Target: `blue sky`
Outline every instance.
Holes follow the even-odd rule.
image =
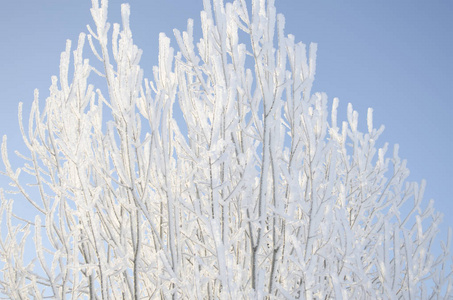
[[[446,215],[442,228],[444,236],[448,225],[453,227],[453,220],[450,216],[453,211],[453,135],[452,131],[453,101],[453,1],[445,0],[396,1],[388,0],[373,1],[353,0],[276,0],[277,11],[286,16],[286,32],[295,35],[297,41],[318,43],[317,72],[313,91],[325,91],[331,101],[335,96],[340,98],[340,114],[345,115],[346,103],[351,102],[359,113],[362,129],[366,126],[366,109],[373,106],[375,127],[384,124],[386,128],[380,142],[400,143],[400,157],[407,159],[411,174],[410,179],[416,181],[427,179],[426,201],[432,198],[436,200],[435,207]],[[66,38],[76,42],[80,31],[86,32],[86,24],[92,24],[89,9],[91,5],[91,0],[17,0],[1,2],[0,25],[3,30],[0,43],[0,135],[8,134],[9,149],[24,149],[17,123],[17,104],[21,100],[26,108],[30,106],[33,99],[33,89],[39,88],[42,102],[47,95],[51,76],[57,74],[60,54],[64,50]],[[144,50],[141,65],[147,76],[151,76],[151,68],[157,61],[157,42],[159,32],[164,32],[171,37],[173,27],[184,31],[188,17],[195,19],[195,25],[199,24],[199,12],[202,7],[202,0],[131,1],[131,24],[135,43]],[[110,0],[110,21],[119,22],[120,0]],[[0,178],[0,184],[4,185],[5,180]]]

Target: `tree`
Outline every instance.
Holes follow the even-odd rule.
[[[275,298],[302,299],[414,299],[449,298],[453,293],[449,238],[438,256],[433,251],[440,215],[433,208],[433,201],[426,206],[422,201],[425,184],[407,183],[408,171],[395,146],[392,158],[386,158],[387,144],[376,150],[376,142],[384,128],[374,129],[371,108],[367,117],[367,133],[358,131],[358,113],[348,106],[347,121],[337,124],[338,99],[334,99],[329,115],[327,95],[311,92],[315,71],[316,45],[311,43],[307,54],[305,45],[295,42],[294,36],[284,34],[284,16],[276,14],[273,0],[253,0],[250,8],[244,0],[223,4],[221,0],[205,0],[201,15],[202,37],[195,46],[193,38],[193,22],[189,19],[186,33],[174,32],[180,50],[175,55],[165,34],[159,36],[159,63],[153,70],[154,81],[145,80],[139,64],[141,51],[133,42],[129,22],[129,5],[122,5],[122,27],[114,23],[110,50],[106,0],[93,0],[92,14],[96,29],[81,35],[73,55],[74,73],[69,81],[71,46],[70,41],[61,56],[59,79],[53,76],[49,96],[42,108],[36,90],[27,130],[22,121],[22,105],[19,105],[20,127],[29,154],[18,154],[26,163],[14,171],[9,161],[5,136],[2,147],[2,158],[14,192],[27,200],[36,212],[35,220],[26,219],[13,209],[13,200],[2,194],[1,218],[4,225],[0,243],[1,274],[0,292],[11,299],[50,297],[59,299],[88,297],[94,299],[184,298],[188,299]],[[85,40],[102,66],[102,71],[82,56]],[[106,88],[95,89],[89,80],[91,74],[105,80]],[[28,261],[25,254],[33,241],[35,257]],[[183,119],[173,117],[176,105],[182,111]]]

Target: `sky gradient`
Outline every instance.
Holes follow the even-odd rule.
[[[311,1],[299,0],[276,0],[277,11],[286,17],[286,34],[294,34],[297,41],[318,43],[317,69],[313,91],[327,92],[330,102],[335,96],[340,99],[339,116],[345,117],[347,105],[349,101],[359,113],[360,128],[366,128],[366,112],[368,107],[373,107],[375,128],[384,123],[386,129],[378,145],[388,141],[391,147],[397,142],[400,146],[400,156],[408,161],[412,181],[428,180],[424,200],[435,199],[435,208],[444,213],[445,217],[441,230],[444,237],[448,226],[453,227],[453,171],[453,135],[452,131],[453,101],[452,89],[453,85],[453,1],[443,0],[398,1],[328,0]],[[86,24],[93,24],[89,10],[92,1],[86,0],[17,0],[3,2],[0,11],[0,25],[3,30],[0,42],[0,135],[8,134],[10,156],[13,157],[13,149],[24,149],[17,121],[17,104],[23,102],[26,113],[33,100],[33,89],[39,88],[42,102],[47,98],[51,75],[58,75],[60,54],[65,48],[66,39],[71,39],[75,44],[81,31],[86,32]],[[146,76],[150,77],[152,66],[157,63],[158,33],[163,32],[173,39],[172,29],[185,30],[188,17],[195,19],[195,29],[199,28],[199,13],[202,8],[202,0],[176,0],[131,1],[131,26],[135,43],[144,51],[141,62]],[[109,0],[110,23],[119,22],[120,0]],[[5,185],[5,179],[0,177],[0,184]]]

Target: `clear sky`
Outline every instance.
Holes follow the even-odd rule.
[[[386,0],[374,1],[352,0],[276,0],[277,11],[286,16],[286,32],[295,35],[297,41],[318,43],[317,72],[313,91],[326,92],[331,100],[335,97],[340,98],[340,111],[344,116],[347,103],[351,102],[359,113],[362,128],[366,127],[366,111],[368,107],[374,107],[374,123],[377,128],[382,123],[387,127],[380,142],[400,143],[400,157],[407,159],[412,181],[427,180],[426,201],[432,198],[436,200],[435,207],[445,214],[445,222],[441,228],[445,234],[448,226],[453,227],[453,125],[453,1],[447,0]],[[20,0],[4,1],[0,4],[0,27],[2,31],[0,39],[0,135],[8,134],[9,149],[24,149],[17,123],[17,103],[22,100],[25,108],[30,107],[33,97],[33,90],[39,87],[42,101],[47,97],[51,76],[58,74],[60,52],[64,51],[66,38],[76,43],[80,31],[86,32],[86,24],[92,24],[89,9],[91,5],[91,0]],[[197,27],[203,0],[131,0],[131,25],[135,43],[145,51],[141,63],[146,76],[151,76],[151,67],[157,63],[157,43],[159,31],[173,37],[172,28],[185,29],[187,18],[193,18]],[[119,22],[120,0],[110,0],[110,22]],[[0,184],[4,185],[5,180],[1,177]]]

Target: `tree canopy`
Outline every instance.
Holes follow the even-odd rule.
[[[140,64],[141,50],[134,44],[129,23],[130,7],[126,4],[121,5],[122,25],[107,23],[108,0],[93,0],[92,14],[94,27],[81,34],[73,54],[70,40],[61,56],[59,77],[53,76],[49,95],[42,106],[36,90],[27,127],[22,120],[22,105],[19,105],[20,128],[29,153],[18,153],[25,163],[15,170],[9,161],[6,136],[2,145],[2,158],[13,189],[9,191],[28,201],[37,216],[32,220],[25,219],[13,207],[14,201],[2,191],[0,257],[0,294],[13,299],[34,297],[107,299],[172,298],[201,299],[261,298],[274,299],[448,299],[452,294],[450,239],[442,247],[443,252],[437,255],[433,250],[441,215],[423,201],[424,184],[408,182],[406,162],[398,157],[398,145],[388,158],[388,144],[378,148],[376,142],[383,130],[374,128],[372,110],[368,109],[366,133],[358,130],[358,114],[349,103],[345,122],[337,119],[338,98],[329,103],[327,94],[311,92],[316,68],[316,44],[306,46],[284,32],[285,18],[277,13],[273,0],[238,0],[224,4],[221,0],[205,0],[201,18],[201,38],[195,44],[193,22],[189,19],[186,31],[173,31],[179,49],[176,53],[166,35],[160,34],[158,65],[153,68],[153,79],[145,79]],[[88,45],[102,69],[83,56]],[[34,246],[32,261],[25,256],[31,242]],[[105,87],[93,85],[100,77],[105,83]],[[182,119],[175,116],[175,108],[182,112]]]

